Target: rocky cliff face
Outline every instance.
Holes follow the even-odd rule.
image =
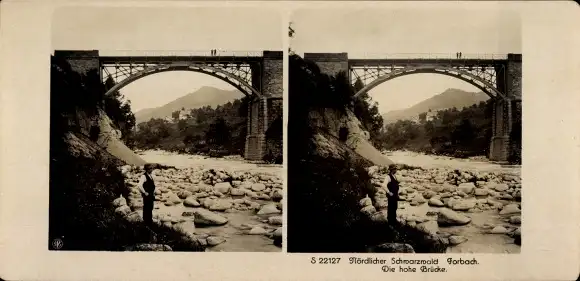
[[[71,133],[67,135],[68,143],[72,150],[85,155],[85,156],[94,155],[99,148],[104,150],[109,154],[117,158],[126,164],[143,166],[146,162],[137,155],[121,141],[121,132],[113,127],[111,120],[103,110],[98,109],[96,114],[90,115],[82,111],[77,111],[76,116],[70,119],[69,123],[76,124],[79,129],[80,134]]]
[[[373,147],[369,141],[370,137],[369,133],[365,131],[361,123],[356,117],[352,111],[341,112],[337,110],[328,108],[308,113],[311,126],[317,132],[314,137],[317,148],[317,152],[324,156],[341,155],[345,152],[357,155],[350,155],[355,157],[359,156],[373,164],[379,166],[387,166],[393,163],[391,160],[383,156],[380,151]]]

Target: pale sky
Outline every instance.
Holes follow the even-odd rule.
[[[178,53],[189,53],[217,49],[227,52],[260,52],[266,50],[283,50],[283,36],[287,36],[287,26],[282,21],[281,15],[274,10],[255,8],[231,8],[221,7],[207,8],[203,7],[175,8],[142,7],[138,8],[104,7],[68,7],[57,10],[53,16],[52,35],[53,50],[99,50],[101,55],[139,54],[155,52],[159,54],[168,54],[174,51]],[[133,111],[160,106],[204,86],[211,86],[228,90],[234,88],[222,80],[201,73],[172,71],[148,76],[132,83],[121,89],[121,93],[131,101]]]
[[[305,52],[348,52],[350,58],[381,57],[385,55],[404,57],[414,54],[438,56],[451,56],[460,51],[464,54],[493,54],[521,53],[521,27],[519,15],[508,11],[480,11],[419,9],[407,10],[381,10],[373,9],[359,10],[323,9],[296,10],[291,17],[292,26],[296,33],[290,42],[292,50],[301,55]],[[473,92],[480,92],[477,88],[459,79],[437,74],[415,74],[390,80],[378,86],[369,92],[374,101],[378,102],[380,112],[385,113],[391,110],[407,108],[434,95],[438,94],[449,88],[455,88]]]

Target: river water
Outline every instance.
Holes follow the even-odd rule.
[[[459,245],[449,248],[447,252],[464,253],[520,253],[520,246],[513,244],[513,239],[505,235],[491,234],[487,233],[483,226],[501,224],[506,221],[494,211],[485,211],[480,213],[469,213],[472,221],[468,226],[440,228],[441,230],[466,237],[468,241]],[[185,155],[156,150],[151,150],[138,153],[145,161],[169,165],[182,168],[202,166],[208,168],[222,168],[229,171],[240,171],[265,172],[277,175],[280,179],[285,179],[285,172],[282,165],[263,165],[245,162],[241,157],[212,158],[195,155]],[[226,237],[226,242],[210,249],[210,251],[280,251],[280,248],[273,245],[270,239],[259,236],[241,235],[238,226],[245,224],[254,225],[260,224],[260,219],[253,212],[224,214],[233,222],[226,227],[205,229],[199,229],[203,233]],[[520,166],[503,165],[479,159],[459,159],[441,156],[435,156],[403,151],[386,152],[384,155],[396,163],[404,164],[426,168],[448,168],[475,171],[502,172],[519,175],[521,171]],[[422,216],[433,208],[426,204],[418,206],[411,206],[404,202],[400,202],[405,205],[399,212]],[[178,206],[172,207],[161,206],[161,210],[175,215],[183,211]]]
[[[428,155],[407,151],[394,151],[382,154],[396,163],[405,164],[425,168],[448,168],[472,171],[487,172],[500,172],[521,175],[521,166],[517,165],[508,165],[495,163],[482,159],[462,159],[443,156]]]
[[[506,235],[500,234],[490,234],[484,225],[506,225],[506,218],[499,215],[497,211],[488,210],[478,213],[469,213],[468,215],[472,220],[470,224],[464,226],[446,227],[440,227],[440,230],[457,235],[461,235],[468,239],[466,242],[453,247],[449,247],[447,252],[452,253],[520,253],[521,247],[513,243],[513,239]],[[484,159],[461,159],[443,156],[428,155],[406,151],[395,151],[382,154],[396,163],[430,169],[433,168],[443,168],[458,169],[464,171],[489,172],[494,172],[521,175],[521,166],[517,165],[507,165],[491,162]],[[432,211],[438,208],[425,204],[417,206],[412,206],[405,202],[400,202],[400,206],[405,206],[398,212],[402,214],[413,214],[419,216],[424,216],[428,211]]]
[[[221,226],[196,226],[188,230],[198,235],[205,235],[223,238],[226,241],[213,247],[208,247],[205,251],[218,252],[280,252],[281,248],[273,244],[273,240],[263,235],[248,235],[248,226],[260,226],[267,230],[272,231],[278,227],[267,224],[267,217],[256,215],[255,211],[245,211],[231,210],[233,211],[218,213],[222,216],[228,218],[228,223]],[[249,163],[245,161],[240,157],[212,158],[196,155],[188,155],[156,150],[136,152],[140,157],[147,162],[173,166],[178,169],[182,169],[191,167],[218,168],[230,172],[240,172],[245,171],[257,173],[267,173],[283,179],[283,170],[282,165],[264,165]],[[163,216],[180,217],[184,211],[191,211],[192,209],[181,204],[170,206],[156,203],[156,208],[153,213]],[[269,202],[252,198],[251,200],[261,205]]]

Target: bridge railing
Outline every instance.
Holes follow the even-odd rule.
[[[211,49],[209,50],[99,50],[99,56],[131,56],[136,57],[141,56],[145,57],[168,56],[175,56],[194,57],[198,56],[213,57],[259,57],[263,56],[263,51],[232,50],[216,49],[214,54]]]
[[[457,60],[473,59],[480,60],[503,60],[507,59],[508,54],[491,54],[469,53],[461,53],[461,56],[455,53],[354,53],[348,52],[349,59],[434,59]]]

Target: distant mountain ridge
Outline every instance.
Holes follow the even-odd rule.
[[[390,111],[382,115],[385,124],[393,123],[399,120],[417,120],[419,114],[430,111],[434,112],[455,107],[458,109],[480,103],[489,99],[488,95],[482,92],[469,92],[458,89],[451,88],[446,90],[442,93],[420,102],[406,109]]]
[[[162,106],[154,108],[149,108],[138,111],[135,114],[136,122],[137,124],[148,121],[153,118],[163,118],[170,117],[173,112],[180,110],[183,108],[187,111],[205,106],[215,107],[242,97],[243,95],[239,90],[224,90],[208,86],[204,86],[196,91],[183,96]]]

